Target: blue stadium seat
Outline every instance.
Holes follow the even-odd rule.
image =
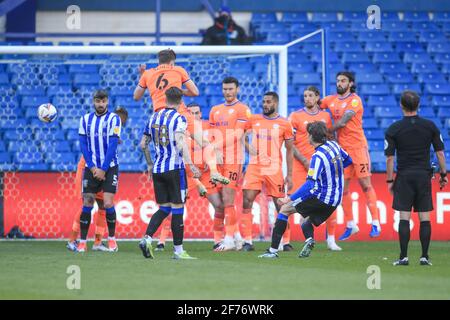
[[[427,53],[423,52],[418,53],[416,52],[405,52],[403,59],[404,62],[407,63],[431,63],[432,61],[430,57]]]
[[[439,26],[434,22],[426,21],[416,21],[411,23],[411,29],[415,31],[429,31],[433,32],[435,31],[439,32],[440,30]]]
[[[450,12],[434,12],[433,15],[433,22],[448,22],[450,19]]]
[[[341,62],[336,52],[329,52],[328,58],[328,62],[330,63],[337,64],[337,63],[341,64]],[[317,63],[322,63],[322,57],[321,52],[312,52],[310,56],[310,60]]]
[[[422,45],[416,42],[400,42],[394,44],[396,51],[400,53],[407,52],[424,52],[426,51]]]
[[[372,172],[386,172],[386,163],[385,161],[383,162],[372,163]]]
[[[363,128],[366,129],[377,129],[379,127],[376,119],[374,118],[370,118],[364,117],[363,120]]]
[[[430,42],[427,47],[427,51],[430,53],[446,53],[450,52],[450,42]]]
[[[43,157],[41,153],[39,152],[27,152],[19,151],[14,154],[14,163],[21,164],[35,164],[42,163],[43,161]]]
[[[355,39],[351,33],[344,31],[330,31],[329,34],[329,41],[334,42],[354,42],[355,40]]]
[[[428,73],[422,73],[418,74],[417,79],[420,83],[425,83],[423,84],[430,83],[445,84],[447,81],[443,74],[441,73],[432,72]]]
[[[381,163],[386,161],[386,158],[384,154],[384,151],[372,151],[371,150],[370,155],[371,162],[376,163]]]
[[[289,28],[292,37],[300,37],[309,33],[316,31],[318,28],[315,24],[307,22],[304,22],[300,23],[292,23]]]
[[[52,97],[56,95],[70,93],[72,93],[72,89],[71,86],[67,85],[58,85],[56,86],[49,86],[46,91],[48,97]]]
[[[443,122],[442,123],[441,119],[436,117],[432,118],[431,117],[427,119],[435,123],[435,124],[441,131],[444,127]]]
[[[417,62],[419,63],[413,63],[411,67],[411,72],[415,73],[432,72],[439,72],[437,65],[434,63],[423,63]]]
[[[395,52],[378,52],[373,54],[373,62],[376,63],[400,63],[401,61],[399,54]]]
[[[312,43],[308,42],[303,45],[302,52],[309,53],[321,53],[322,51],[322,47],[320,43]]]
[[[16,94],[24,96],[30,95],[35,96],[45,96],[45,88],[44,86],[24,85],[18,85],[17,87]]]
[[[338,63],[329,63],[328,66],[328,70],[331,77],[332,78],[334,78],[337,73],[346,69],[343,64],[342,65],[339,61]],[[318,64],[317,69],[316,71],[320,73],[322,72],[322,64]]]
[[[338,31],[348,31],[350,25],[348,22],[344,21],[331,21],[327,22],[321,22],[316,29],[316,30],[319,28],[328,28],[329,30]]]
[[[407,90],[411,90],[415,91],[419,94],[421,94],[421,88],[419,84],[415,83],[410,83],[408,84],[394,84],[392,87],[392,93],[396,95],[401,95],[403,91]]]
[[[394,31],[405,32],[409,31],[409,23],[402,21],[387,21],[381,24],[384,31]]]
[[[343,20],[346,21],[366,21],[367,19],[367,15],[366,13],[361,11],[356,11],[358,12],[343,12]]]
[[[44,152],[70,152],[71,150],[70,145],[68,141],[42,141],[41,144],[41,151]]]
[[[386,79],[389,80],[387,81],[393,84],[403,83],[407,84],[412,82],[414,81],[414,77],[408,72],[409,73],[402,72],[398,72],[396,73],[390,73],[386,75]]]
[[[446,118],[448,119],[445,119],[444,127],[448,130],[450,130],[450,118]]]
[[[7,152],[3,152],[4,150],[1,152],[0,153],[0,164],[10,163],[11,161],[11,154]]]
[[[269,32],[271,33],[268,33],[266,41],[271,44],[286,44],[291,41],[290,35],[284,32],[273,32],[275,33]]]
[[[356,78],[358,82],[358,83],[365,84],[379,84],[384,82],[383,78],[380,74],[376,72],[374,73],[369,73],[363,72],[359,74],[358,73]]]
[[[426,43],[435,42],[444,42],[448,41],[446,37],[443,32],[437,31],[422,31],[419,37],[419,41],[422,42]]]
[[[284,12],[282,16],[282,17],[281,21],[287,23],[300,22],[304,21],[308,21],[307,14],[306,12]]]
[[[64,172],[73,172],[77,170],[77,166],[76,164],[64,163],[60,163],[56,164],[54,163],[50,165],[50,169],[51,171]],[[122,168],[121,169],[122,171]]]
[[[391,43],[387,42],[377,42],[373,41],[375,42],[367,42],[365,46],[365,51],[368,52],[392,52],[393,50]]]
[[[301,85],[316,84],[321,82],[320,76],[316,73],[297,73],[293,75],[292,82],[297,85]]]
[[[398,105],[396,100],[393,96],[389,95],[385,96],[381,95],[377,95],[373,96],[374,95],[369,95],[367,101],[367,105],[377,107],[390,107]]]
[[[78,130],[72,129],[64,131],[66,132],[66,139],[70,141],[71,140],[78,140],[79,138]]]
[[[445,64],[443,63],[449,64],[450,62],[450,53],[439,53],[434,55],[434,60],[436,63],[440,63]]]
[[[362,53],[351,53],[345,52],[347,53],[343,53],[342,59],[343,63],[369,63],[370,61],[368,54],[366,53],[360,52]]]
[[[442,107],[438,108],[437,115],[440,118],[444,118],[449,117],[450,113],[450,105],[446,107]]]
[[[130,163],[141,163],[142,153],[141,151],[132,151],[130,152],[119,152],[119,163],[123,164]]]
[[[266,35],[271,32],[274,33],[286,32],[286,27],[284,23],[278,22],[272,22],[270,23],[266,23],[262,24],[257,27],[256,32],[261,35]]]
[[[36,108],[42,104],[47,103],[49,103],[50,99],[46,96],[24,96],[21,103],[22,108],[34,107]]]
[[[6,146],[4,141],[0,140],[0,152],[5,152],[6,150]],[[0,136],[1,138],[1,134]]]
[[[380,118],[395,118],[397,119],[402,117],[402,111],[400,110],[400,106],[394,106],[390,107],[378,107],[374,108],[374,113],[375,117]]]
[[[384,151],[384,141],[382,140],[368,140],[368,147],[369,151]],[[371,160],[373,161],[372,158]]]
[[[351,43],[341,42],[337,42],[334,48],[335,51],[344,53],[344,55],[348,53],[360,53],[364,52],[364,50],[361,45],[360,43],[356,42]],[[364,61],[364,62],[368,61],[368,59]]]
[[[361,73],[374,73],[378,72],[378,71],[375,65],[369,62],[370,63],[352,63],[348,64],[347,69],[347,70],[351,70],[352,72],[356,74]],[[359,78],[357,75],[357,79]]]
[[[130,96],[126,97],[122,96],[118,96],[115,101],[115,105],[118,106],[123,106],[128,109],[129,108],[144,108],[145,106],[143,102],[143,100],[137,101],[134,100],[133,97]]]
[[[143,46],[147,44],[143,41],[123,41],[119,43],[121,44],[119,45],[124,46]]]
[[[10,129],[6,129],[4,133],[3,138],[8,141],[28,141],[33,140],[32,132],[27,129],[28,128],[22,127],[20,128]]]
[[[386,37],[384,33],[379,31],[372,31],[368,30],[370,31],[360,31],[358,35],[357,40],[360,42],[381,41],[386,41]]]
[[[382,11],[381,16],[382,21],[399,21],[399,17],[398,12],[392,11]]]
[[[45,155],[45,163],[52,164],[52,163],[59,164],[67,164],[72,163],[70,164],[75,164],[77,159],[76,158],[74,153],[70,152],[47,152]]]
[[[273,12],[269,12],[267,13],[252,13],[251,22],[251,23],[264,22],[276,22],[277,20],[276,14]]]
[[[361,94],[368,95],[387,95],[390,93],[388,85],[384,84],[364,84],[366,85],[361,85]]]
[[[338,20],[337,16],[335,12],[315,12],[314,14],[313,12],[312,20],[310,21],[317,22],[329,22],[336,21]]]
[[[371,140],[384,140],[384,135],[383,130],[379,129],[369,129],[365,130],[366,139]]]
[[[398,121],[402,116],[399,116],[395,118],[381,118],[380,124],[380,128],[382,129],[386,129],[391,126],[394,122]]]
[[[379,71],[383,74],[396,73],[408,73],[410,72],[406,65],[402,63],[380,63],[379,67]]]
[[[420,116],[428,118],[435,118],[435,113],[433,109],[434,108],[426,107],[420,107],[419,112]]]
[[[430,20],[427,12],[420,11],[422,12],[404,12],[404,16],[403,20],[406,21],[428,21]]]
[[[73,80],[73,84],[78,87],[84,85],[98,85],[98,84],[100,81],[100,76],[97,74],[92,74],[86,73],[88,74],[83,74],[77,73],[79,74],[74,74]]]
[[[48,165],[43,163],[22,163],[17,166],[17,170],[19,171],[30,172],[43,172],[48,171]]]
[[[174,41],[162,41],[156,42],[158,41],[152,41],[151,44],[153,46],[176,46],[176,42]]]
[[[25,119],[20,119],[16,117],[12,116],[10,117],[0,117],[0,128],[3,129],[13,129],[17,128],[24,127],[27,125],[27,120]]]
[[[433,96],[431,100],[431,105],[437,107],[450,107],[450,94],[442,96]]]
[[[441,70],[442,73],[447,74],[447,76],[450,75],[450,62],[446,63],[442,63]]]
[[[289,71],[292,72],[301,72],[310,73],[314,72],[314,64],[310,63],[295,63],[293,64],[289,64]]]
[[[446,83],[444,84],[440,84],[436,83],[434,84],[425,84],[424,91],[425,94],[436,95],[449,95],[450,91],[450,84]]]
[[[410,32],[411,31],[393,31],[389,33],[388,40],[389,41],[393,43],[406,42],[416,42],[417,40],[415,34]]]

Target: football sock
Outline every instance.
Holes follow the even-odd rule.
[[[86,240],[89,229],[89,228],[91,221],[91,212],[93,207],[91,207],[83,206],[81,215],[80,216],[80,232],[81,240]]]
[[[291,230],[290,226],[292,225],[294,216],[292,214],[290,217],[289,215],[288,221],[285,232],[284,233],[282,239],[283,244],[289,244],[290,242],[291,234]]]
[[[173,239],[174,246],[178,246],[182,245],[183,241],[184,231],[184,221],[183,223],[184,208],[176,208],[172,209],[172,221],[171,225],[172,229]]]
[[[245,209],[244,207],[242,216],[240,221],[242,229],[242,235],[245,241],[245,242],[249,243],[252,239],[252,224],[253,218],[252,214],[251,209]]]
[[[421,257],[424,257],[428,259],[428,251],[430,242],[431,234],[431,226],[430,221],[422,221],[420,224],[420,230],[419,232],[420,236],[420,240],[422,248],[422,253]]]
[[[351,196],[349,191],[347,191],[343,193],[342,206],[344,213],[344,217],[346,222],[347,220],[347,227],[353,227],[353,220],[352,203]],[[351,225],[348,224],[351,223]]]
[[[108,235],[109,237],[113,237],[115,236],[116,218],[116,212],[114,206],[113,207],[105,209],[106,213],[106,221],[108,229]]]
[[[336,226],[337,221],[336,216],[336,211],[327,219],[326,224],[327,235],[328,237],[333,236],[333,238],[334,238]]]
[[[232,206],[226,206],[224,210],[225,214],[225,228],[226,236],[229,237],[234,237],[234,235],[236,228],[236,211],[234,205],[230,205]]]
[[[149,223],[146,231],[146,235],[149,235],[151,238],[154,235],[163,221],[170,213],[170,211],[164,211],[162,210],[167,210],[166,208],[160,207],[158,211],[154,213]]]
[[[159,237],[158,244],[165,244],[165,242],[171,230],[171,217],[170,215],[163,221],[162,225],[161,232]]]
[[[78,212],[74,218],[71,234],[69,240],[71,242],[72,242],[76,241],[79,235],[80,231],[80,218],[81,212]]]
[[[310,220],[309,219],[305,221],[301,226],[305,239],[312,238],[313,240],[314,236],[314,228]]]
[[[379,219],[379,214],[377,206],[377,197],[375,191],[373,187],[369,187],[364,193],[366,198],[367,203],[367,207],[368,207],[371,214],[372,220],[373,221],[378,221]]]
[[[271,248],[276,249],[278,249],[281,239],[288,223],[288,216],[284,214],[280,213],[279,213],[273,229],[272,236]]]
[[[99,245],[101,242],[106,229],[106,213],[104,209],[99,209],[96,215],[95,222],[95,240],[94,244]]]
[[[218,212],[216,211],[214,215],[214,223],[213,227],[214,239],[214,243],[218,243],[221,242],[224,236],[224,213],[222,212]]]
[[[400,254],[400,259],[407,257],[408,244],[410,239],[410,224],[409,220],[400,220],[398,229],[400,246],[401,253]]]

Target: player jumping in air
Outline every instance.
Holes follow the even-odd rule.
[[[320,121],[324,123],[329,130],[332,126],[332,121],[329,113],[320,109],[320,92],[316,87],[311,86],[304,90],[304,103],[305,107],[291,113],[289,118],[291,122],[294,132],[294,159],[293,170],[295,173],[293,176],[293,188],[287,192],[291,194],[304,184],[307,176],[311,158],[315,151],[313,146],[308,141],[308,134],[306,129],[308,124],[316,121]],[[327,234],[327,245],[328,249],[335,251],[343,250],[335,243],[336,215],[335,211],[326,222]],[[290,243],[286,238],[290,235],[289,222],[286,231],[283,237],[283,243]]]
[[[339,143],[349,154],[354,162],[345,171],[345,184],[342,204],[347,224],[345,231],[338,240],[345,240],[360,230],[353,219],[351,194],[349,192],[349,185],[352,178],[356,177],[365,195],[367,203],[372,219],[372,227],[370,233],[370,237],[379,237],[381,230],[376,194],[371,182],[371,165],[367,141],[362,127],[363,107],[360,97],[355,93],[356,89],[355,80],[353,73],[345,71],[338,73],[336,78],[337,94],[328,96],[323,99],[321,104],[321,108],[327,108],[330,110],[334,120],[334,124],[330,131],[337,133],[337,138]]]
[[[278,106],[279,98],[277,93],[273,92],[265,92],[263,99],[263,114],[252,115],[247,123],[247,134],[251,135],[252,139],[252,143],[248,146],[250,157],[250,161],[245,176],[243,186],[243,213],[241,217],[241,228],[244,239],[243,251],[253,251],[254,247],[252,243],[252,229],[253,221],[251,212],[254,200],[261,191],[264,184],[266,189],[267,195],[272,197],[278,213],[281,207],[277,202],[278,198],[285,198],[285,183],[288,188],[292,188],[293,130],[289,120],[280,116],[278,112]],[[286,149],[287,176],[284,179],[282,168],[283,158],[281,152],[283,141]]]

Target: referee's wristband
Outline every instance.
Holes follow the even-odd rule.
[[[394,181],[394,179],[390,179],[392,180],[386,180],[386,183],[393,183]]]

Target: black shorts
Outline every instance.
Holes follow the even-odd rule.
[[[186,171],[183,169],[177,169],[161,173],[153,173],[153,183],[156,201],[159,204],[169,203],[176,204],[184,204],[186,199],[187,190],[187,186]]]
[[[105,180],[102,181],[94,178],[93,173],[87,168],[85,168],[83,177],[82,188],[82,193],[91,193],[96,194],[101,191],[108,193],[113,193],[114,195],[117,191],[118,185],[118,180],[119,170],[117,165],[108,169],[105,174]]]
[[[337,208],[326,204],[316,198],[310,198],[306,200],[299,203],[295,206],[296,211],[304,217],[309,217],[310,221],[316,226],[318,226],[327,220]]]
[[[396,210],[410,212],[413,208],[415,212],[427,212],[433,210],[431,174],[426,172],[421,173],[417,172],[413,174],[398,174],[395,179],[393,188],[394,192],[393,203],[392,207]]]

